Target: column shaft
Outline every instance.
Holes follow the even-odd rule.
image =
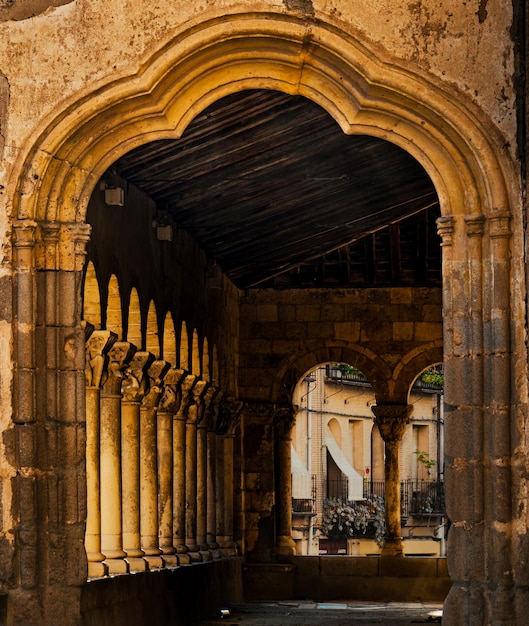
[[[86,464],[87,486],[87,513],[85,541],[88,563],[88,576],[92,578],[106,575],[107,569],[103,562],[105,557],[101,551],[101,514],[100,491],[100,388],[91,386],[86,389]]]

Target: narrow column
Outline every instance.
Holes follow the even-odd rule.
[[[220,405],[218,427],[220,434],[217,440],[217,486],[217,539],[222,556],[231,556],[236,554],[237,548],[234,539],[234,440],[235,436],[234,432],[240,416],[242,403],[230,397],[225,397]]]
[[[216,460],[216,479],[215,483],[216,499],[216,541],[219,548],[219,554],[221,557],[226,545],[227,538],[225,528],[224,509],[225,511],[225,492],[226,474],[224,464],[224,434],[216,434],[216,450],[215,454]]]
[[[225,556],[231,556],[235,554],[235,546],[233,538],[234,530],[234,487],[233,464],[234,440],[234,434],[230,433],[224,436],[222,449],[223,455],[223,472],[224,476],[223,485],[223,492],[224,510],[222,511],[223,525],[223,535],[219,539],[219,544],[221,549],[221,553]]]
[[[292,528],[291,524],[292,516],[291,462],[291,433],[294,420],[294,413],[291,406],[276,408],[274,417],[276,472],[275,484],[277,513],[276,518],[277,527],[276,534],[276,554],[295,554],[295,543],[292,537]]]
[[[207,382],[199,380],[195,384],[192,391],[193,397],[193,402],[189,407],[186,425],[186,448],[185,452],[186,478],[186,545],[188,549],[188,553],[192,561],[198,561],[202,560],[197,542],[197,467],[198,455],[197,457],[198,445],[197,439],[198,433],[198,420],[202,413],[203,405],[203,395],[207,386]]]
[[[140,420],[140,406],[147,389],[147,377],[145,371],[152,363],[154,356],[148,352],[136,352],[126,372],[126,376],[122,384],[122,422],[121,426],[122,440],[122,509],[123,531],[123,548],[127,555],[126,560],[129,566],[130,571],[145,571],[147,567],[140,541],[140,466],[139,462],[140,450],[139,424]]]
[[[182,383],[179,391],[180,399],[177,403],[178,409],[173,422],[173,512],[173,544],[176,548],[179,566],[191,563],[186,543],[186,423],[189,406],[192,400],[192,389],[196,381],[196,376],[184,372]]]
[[[87,553],[89,578],[105,576],[108,572],[107,567],[103,562],[105,557],[101,551],[101,513],[100,490],[100,386],[105,364],[105,355],[118,337],[109,331],[93,331],[87,341],[86,346],[86,464],[87,490],[87,513],[85,537],[85,548]]]
[[[207,452],[207,521],[206,526],[208,547],[212,554],[213,558],[220,558],[219,544],[217,542],[217,495],[219,492],[218,488],[217,469],[217,435],[215,430],[218,424],[219,406],[223,394],[219,392],[214,397],[210,405],[208,413]]]
[[[208,426],[209,408],[217,391],[214,387],[208,386],[203,396],[203,400],[199,406],[197,430],[197,542],[202,560],[211,560],[212,554],[209,548],[207,538],[208,485]]]
[[[156,419],[157,407],[162,395],[162,381],[170,366],[166,361],[155,360],[147,371],[150,385],[140,408],[140,524],[141,546],[150,569],[162,568],[164,564],[158,542],[158,498],[157,435],[157,426]]]
[[[382,556],[403,556],[404,552],[401,531],[400,492],[399,453],[399,447],[407,426],[412,408],[410,405],[391,404],[371,406],[375,418],[375,422],[385,443],[385,518],[386,524],[384,545],[381,552]]]
[[[127,342],[116,342],[109,352],[108,373],[101,392],[100,425],[100,447],[101,495],[101,509],[103,513],[101,519],[101,550],[106,557],[104,561],[108,568],[108,574],[120,574],[127,573],[128,567],[124,559],[126,555],[123,549],[122,538],[121,460],[121,384],[124,378],[123,371],[133,355],[135,347]]]
[[[184,374],[183,370],[173,368],[168,371],[164,379],[164,391],[158,407],[157,420],[158,481],[159,488],[158,501],[159,531],[159,546],[162,552],[162,556],[166,567],[173,567],[179,565],[173,540],[173,418],[177,410],[178,389]]]

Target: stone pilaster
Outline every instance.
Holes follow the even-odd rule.
[[[126,553],[126,559],[130,571],[145,571],[147,566],[141,546],[140,531],[140,431],[140,406],[148,387],[148,380],[146,372],[154,360],[154,355],[145,351],[140,351],[135,353],[127,369],[121,386],[122,396],[121,410],[122,414],[121,425],[122,493],[123,548]]]
[[[400,491],[399,458],[399,447],[407,426],[412,408],[411,405],[389,404],[371,406],[375,418],[375,422],[385,443],[385,507],[386,525],[384,545],[382,549],[382,556],[403,556],[404,553],[401,532]]]
[[[164,564],[158,542],[158,477],[157,454],[157,408],[163,392],[162,384],[165,376],[170,367],[168,362],[161,360],[155,360],[147,371],[149,382],[148,390],[143,399],[140,409],[140,430],[139,434],[140,448],[140,524],[141,546],[150,569],[161,568]]]
[[[109,331],[93,331],[86,344],[86,447],[87,505],[87,515],[85,537],[85,545],[88,562],[88,574],[89,578],[105,576],[108,572],[106,566],[103,562],[105,557],[101,551],[101,510],[100,491],[101,487],[100,464],[100,401],[101,381],[105,367],[106,355],[117,339],[116,335]]]
[[[59,597],[64,610],[64,623],[80,624],[79,590],[87,575],[87,558],[84,546],[86,511],[85,487],[86,483],[85,376],[85,333],[81,323],[80,291],[84,258],[90,227],[83,224],[53,226],[26,219],[13,222],[13,258],[14,276],[13,293],[14,317],[13,354],[16,367],[13,377],[13,433],[16,447],[13,463],[17,473],[12,480],[15,525],[12,530],[15,544],[14,570],[9,579],[17,581],[18,591],[10,592],[9,615],[14,622],[25,621],[27,614],[25,591],[30,589],[34,607],[32,618],[35,623],[50,623]],[[49,260],[40,253],[41,248],[50,250]]]
[[[105,561],[109,574],[118,574],[127,573],[128,565],[124,559],[126,555],[123,549],[122,532],[121,447],[121,387],[124,377],[124,371],[137,348],[128,342],[116,342],[109,352],[109,360],[101,394],[100,456],[100,467],[102,479],[101,492],[101,509],[104,513],[101,519],[101,550],[105,556]]]

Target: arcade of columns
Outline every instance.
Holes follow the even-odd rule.
[[[128,342],[119,341],[116,334],[108,330],[94,330],[87,324],[86,412],[87,434],[87,519],[85,544],[88,558],[89,577],[148,570],[229,556],[236,552],[233,536],[233,432],[238,416],[220,390],[183,369],[179,369]]]

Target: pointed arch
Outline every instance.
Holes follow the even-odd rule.
[[[201,368],[200,349],[199,344],[198,333],[196,329],[194,329],[192,339],[191,367],[191,373],[198,377],[202,376],[201,375]]]
[[[211,382],[213,386],[218,388],[220,386],[219,371],[219,363],[218,358],[217,347],[215,343],[212,348],[212,355],[210,371],[211,371]]]
[[[209,355],[209,349],[208,340],[206,336],[203,341],[202,358],[202,378],[207,382],[211,382],[210,362]]]
[[[123,334],[123,324],[121,300],[121,296],[117,277],[113,274],[110,278],[108,285],[108,297],[106,313],[106,325],[107,329],[112,331],[117,334],[118,338],[122,340]]]
[[[101,308],[99,284],[93,263],[90,261],[87,265],[83,289],[83,319],[84,319],[94,326],[95,329],[101,329]]]
[[[127,340],[133,344],[139,349],[141,348],[142,344],[141,317],[141,311],[139,297],[137,290],[132,288],[129,301],[128,319]]]
[[[186,322],[184,320],[181,327],[180,346],[180,367],[185,370],[190,371],[190,364],[189,343],[189,339]]]
[[[177,354],[177,349],[174,322],[170,310],[166,314],[164,321],[163,336],[163,359],[172,364],[173,367],[176,367],[178,363]]]
[[[148,311],[147,318],[145,349],[153,354],[157,358],[159,358],[160,352],[160,344],[159,337],[157,313],[154,301],[151,300]]]
[[[512,163],[499,161],[493,145],[502,146],[502,141],[471,101],[433,78],[396,66],[393,60],[386,62],[357,39],[332,25],[279,14],[240,13],[216,18],[196,25],[167,43],[127,80],[119,79],[50,116],[49,123],[30,152],[21,158],[13,185],[21,186],[38,174],[41,186],[35,194],[13,193],[16,214],[21,218],[69,222],[83,220],[92,190],[103,173],[120,155],[148,141],[179,136],[198,113],[220,97],[245,89],[265,87],[307,97],[318,103],[334,117],[346,133],[371,134],[400,145],[421,163],[433,181],[439,197],[443,214],[490,212],[500,216],[509,206],[505,170],[513,168]],[[79,141],[83,137],[90,137],[91,141]]]

